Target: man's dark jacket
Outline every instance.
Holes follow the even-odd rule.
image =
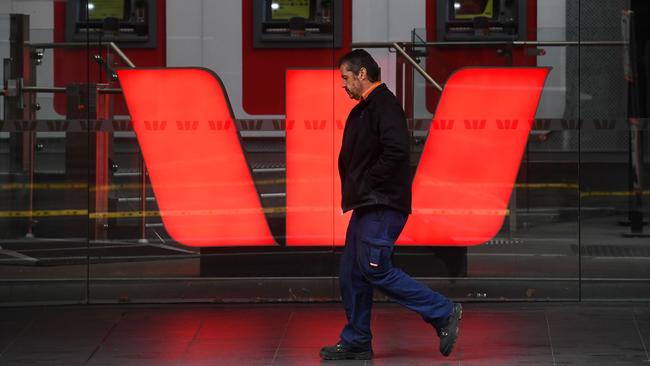
[[[342,208],[344,212],[356,208],[373,205],[386,205],[406,213],[411,213],[411,184],[409,134],[403,110],[395,97],[385,84],[381,84],[371,92],[367,98],[359,102],[350,112],[346,124],[338,163],[342,189]]]

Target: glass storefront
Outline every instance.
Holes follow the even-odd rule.
[[[455,299],[473,301],[648,300],[650,245],[648,178],[649,173],[647,35],[643,21],[650,12],[642,2],[594,0],[445,1],[441,0],[198,1],[152,0],[12,0],[0,6],[0,56],[3,60],[0,132],[0,305],[55,303],[338,301],[338,266],[350,213],[342,213],[337,159],[347,115],[355,104],[342,89],[337,59],[353,48],[367,49],[379,63],[382,80],[402,103],[411,135],[411,165],[413,176],[413,212],[394,252],[394,263],[421,281]]]

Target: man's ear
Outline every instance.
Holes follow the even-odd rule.
[[[358,74],[358,78],[362,80],[367,80],[367,69],[365,67],[361,67]]]

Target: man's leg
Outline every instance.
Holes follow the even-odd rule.
[[[399,303],[419,313],[423,319],[435,327],[440,340],[439,349],[444,356],[449,356],[457,339],[460,327],[459,322],[462,315],[462,308],[460,304],[455,304],[447,298],[416,281],[400,270],[392,266],[391,257],[395,242],[406,223],[407,215],[389,208],[379,207],[358,217],[357,255],[358,267],[371,284],[379,288]]]
[[[343,329],[340,335],[340,340],[347,345],[359,349],[370,349],[372,337],[370,327],[371,310],[373,298],[373,287],[363,275],[358,266],[357,261],[358,248],[357,241],[359,225],[358,224],[358,218],[359,214],[355,211],[352,216],[346,234],[346,241],[340,264],[340,275],[339,279],[342,298],[348,322]]]
[[[357,251],[356,239],[358,226],[358,215],[355,211],[351,218],[346,234],[346,242],[341,260],[339,280],[342,299],[348,322],[341,332],[339,342],[335,345],[321,348],[320,355],[323,359],[332,360],[352,359],[367,360],[372,358],[371,342],[372,336],[370,330],[370,314],[372,303],[373,288],[358,268],[356,257]]]
[[[406,222],[407,215],[390,208],[379,206],[357,217],[358,233],[356,238],[358,267],[371,284],[377,287],[399,303],[421,315],[423,319],[437,328],[446,326],[447,321],[453,310],[453,304],[450,300],[426,286],[416,281],[399,269],[392,266],[391,257],[394,245]]]

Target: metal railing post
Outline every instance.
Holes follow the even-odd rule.
[[[141,234],[138,243],[143,244],[148,244],[149,242],[146,236],[146,180],[146,166],[143,155],[141,155],[140,158],[141,185],[140,196],[140,203],[141,225]]]

